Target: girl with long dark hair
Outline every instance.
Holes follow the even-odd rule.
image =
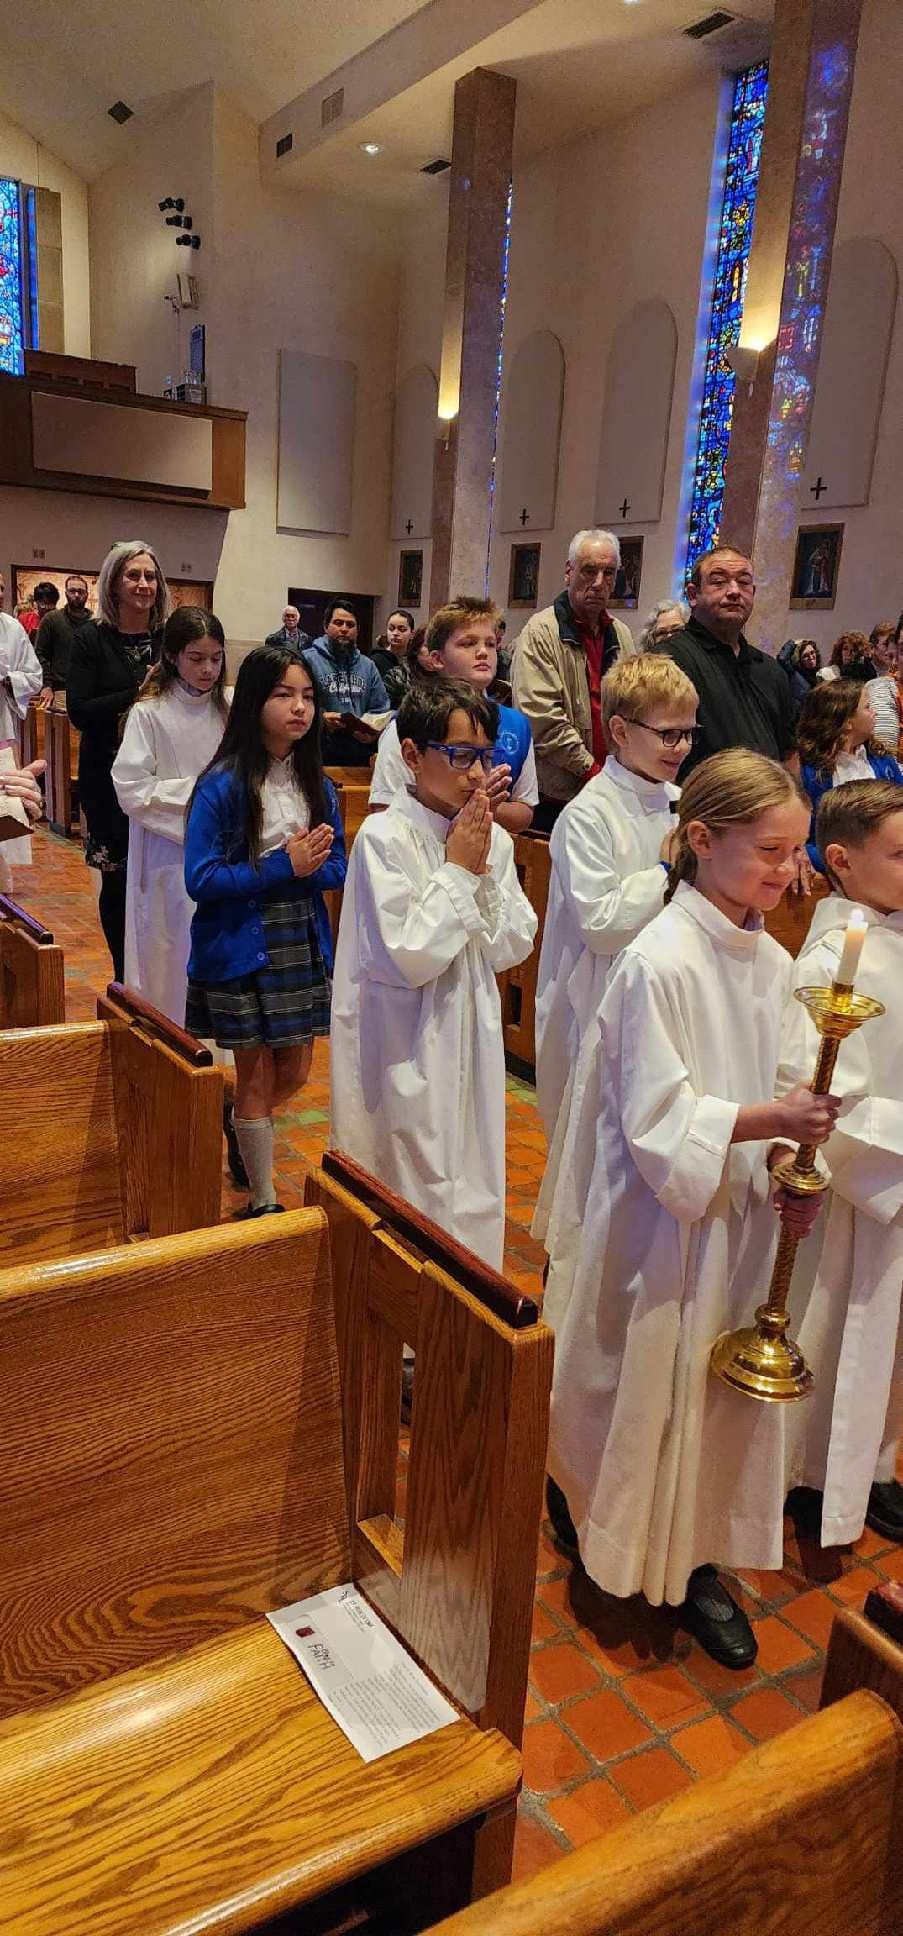
[[[234,1052],[236,1071],[235,1131],[250,1183],[250,1202],[243,1216],[261,1216],[279,1210],[273,1183],[273,1114],[308,1080],[314,1037],[329,1034],[332,948],[323,892],[343,886],[345,874],[345,847],[335,792],[322,770],[318,693],[308,667],[288,651],[265,645],[250,652],[239,669],[228,723],[217,752],[197,782],[188,810],[184,881],[196,908],[191,929],[186,1027]]]
[[[822,795],[833,787],[849,781],[878,778],[903,786],[903,774],[894,757],[875,735],[875,715],[866,690],[858,681],[845,678],[826,684],[816,684],[802,705],[797,728],[801,781],[811,803],[812,819],[807,849],[811,863],[821,874],[825,871],[815,838],[815,818]]]

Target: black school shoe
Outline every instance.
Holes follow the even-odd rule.
[[[903,1486],[895,1479],[888,1482],[873,1484],[870,1490],[869,1503],[865,1522],[868,1527],[886,1538],[903,1543]]]
[[[251,1203],[244,1209],[235,1214],[235,1220],[241,1221],[257,1219],[274,1214],[285,1214],[285,1206],[275,1202],[254,1207]]]
[[[234,1124],[234,1111],[231,1103],[225,1102],[223,1108],[223,1130],[227,1148],[227,1164],[231,1177],[238,1187],[245,1189],[249,1188],[249,1179],[241,1153]]]
[[[753,1664],[758,1652],[756,1639],[749,1621],[718,1577],[716,1567],[707,1565],[695,1569],[689,1580],[686,1600],[681,1611],[682,1624],[691,1632],[711,1658],[730,1669],[741,1670]]]
[[[546,1503],[548,1515],[552,1525],[556,1544],[566,1557],[580,1564],[578,1535],[569,1511],[567,1500],[562,1490],[551,1477],[547,1476],[546,1483]]]

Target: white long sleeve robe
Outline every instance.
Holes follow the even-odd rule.
[[[40,692],[43,682],[41,667],[27,633],[18,621],[7,614],[0,613],[0,746],[16,747],[19,722],[25,718],[30,701]],[[31,839],[26,836],[5,842],[0,860],[0,891],[8,892],[12,884],[11,867],[29,865],[31,861]]]
[[[823,1491],[822,1545],[854,1542],[862,1533],[872,1481],[893,1478],[897,1444],[903,1429],[903,1339],[899,1333],[903,1283],[903,1056],[901,1052],[901,1001],[903,997],[903,912],[885,917],[865,909],[868,931],[856,981],[856,991],[885,1003],[885,1015],[868,1021],[841,1044],[831,1088],[844,1098],[835,1132],[822,1150],[833,1181],[821,1219],[798,1253],[792,1298],[796,1334],[816,1379],[813,1396],[790,1410],[786,1484],[805,1484]],[[828,984],[835,978],[852,904],[836,894],[817,905],[807,940],[794,966],[793,987]],[[792,1000],[787,1010],[780,1082],[810,1081],[818,1048],[817,1030],[800,1004]]]
[[[126,900],[125,981],[178,1025],[184,1025],[191,921],[195,908],[184,885],[184,814],[196,779],[218,748],[224,729],[224,716],[209,694],[197,698],[172,685],[162,696],[138,702],[130,711],[111,775],[120,805],[130,819]]]
[[[510,835],[493,826],[488,874],[480,878],[445,860],[448,821],[402,792],[385,813],[367,818],[355,839],[345,884],[334,974],[330,1047],[331,1091],[330,1141],[497,1269],[503,1264],[505,1191],[505,1067],[496,974],[527,959],[533,944],[537,919],[518,882]]]
[[[768,1282],[777,1232],[763,1143],[730,1144],[739,1105],[764,1101],[774,1095],[782,1012],[790,983],[791,959],[761,928],[740,930],[695,890],[683,884],[672,902],[624,951],[614,969],[601,1007],[603,1049],[594,1078],[594,1160],[572,1293],[557,1334],[549,1469],[567,1494],[587,1572],[603,1589],[623,1597],[642,1590],[652,1603],[682,1603],[691,1569],[702,1563],[780,1568],[783,1552],[784,1407],[758,1404],[713,1379],[708,1368],[712,1345],[723,1330],[750,1322]]]

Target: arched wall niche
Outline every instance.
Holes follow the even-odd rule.
[[[678,335],[674,314],[665,300],[654,298],[637,303],[620,321],[611,343],[606,367],[603,418],[597,471],[594,516],[600,526],[657,522],[661,515],[664,475],[668,447]]]
[[[536,331],[522,341],[513,357],[505,395],[502,449],[495,523],[500,533],[551,530],[555,523],[560,441],[565,375],[565,357],[559,338],[549,330]]]
[[[399,382],[396,394],[393,437],[393,481],[390,531],[392,538],[403,541],[431,537],[434,457],[438,426],[438,383],[435,373],[425,364],[412,367]]]

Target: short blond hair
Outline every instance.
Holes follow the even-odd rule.
[[[606,728],[614,714],[628,720],[643,720],[650,711],[660,704],[693,707],[698,706],[698,693],[690,679],[672,659],[664,655],[644,654],[618,660],[601,682],[602,719]]]
[[[797,803],[808,808],[809,803],[796,779],[785,766],[750,749],[738,747],[720,751],[699,764],[683,785],[678,808],[678,818],[665,901],[669,902],[682,880],[692,885],[696,878],[697,858],[688,840],[688,828],[693,821],[702,821],[714,835],[736,826],[751,824],[771,808]]]

